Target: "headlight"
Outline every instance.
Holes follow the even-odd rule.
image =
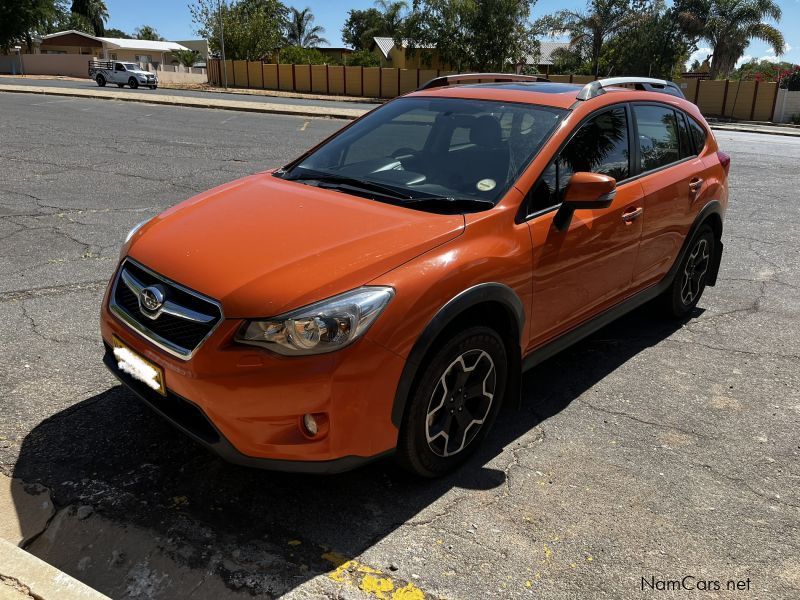
[[[151,219],[146,220],[141,222],[134,226],[128,233],[125,238],[123,245],[127,244],[132,238],[135,233]]]
[[[389,287],[367,286],[344,293],[275,318],[266,320],[255,320],[246,322],[234,338],[240,343],[260,346],[285,355],[304,355],[326,353],[345,347],[363,335],[380,314],[394,295],[394,290]]]

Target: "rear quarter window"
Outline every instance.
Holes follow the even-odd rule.
[[[698,123],[691,117],[686,116],[689,125],[689,129],[693,140],[696,154],[700,154],[703,150],[706,144],[706,140],[707,136],[705,128]]]

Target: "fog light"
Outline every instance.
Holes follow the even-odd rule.
[[[316,420],[312,414],[305,414],[303,418],[303,424],[306,430],[306,433],[312,437],[316,436],[318,432],[318,425]]]

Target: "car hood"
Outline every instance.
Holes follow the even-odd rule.
[[[128,255],[166,277],[222,302],[226,317],[238,318],[279,315],[287,311],[363,285],[405,262],[459,235],[464,229],[463,215],[443,215],[414,210],[277,178],[268,173],[261,173],[210,190],[173,207],[150,221],[135,234],[128,250]]]

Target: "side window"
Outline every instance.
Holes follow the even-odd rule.
[[[683,158],[691,157],[696,155],[693,146],[687,124],[685,115],[680,111],[675,111],[679,133],[680,157]]]
[[[561,152],[559,156],[543,173],[530,192],[528,214],[558,205],[562,200],[563,194],[573,173],[583,171],[605,174],[621,181],[629,177],[629,144],[626,112],[624,108],[620,107],[603,112],[581,126]]]
[[[640,166],[642,171],[649,171],[674,162],[679,159],[679,142],[676,118],[673,109],[666,107],[651,105],[639,105],[633,107],[638,130],[640,154]]]
[[[115,67],[115,71],[125,71],[125,69],[121,63],[116,63],[114,69]]]
[[[689,127],[694,143],[696,154],[700,154],[705,146],[706,142],[706,132],[704,128],[696,122],[693,118],[689,117],[688,119]]]

